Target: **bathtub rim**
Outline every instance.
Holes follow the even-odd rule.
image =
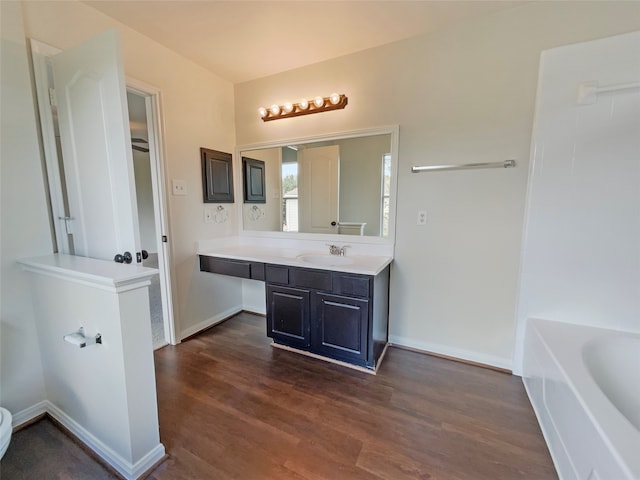
[[[610,335],[640,337],[640,333],[609,329],[537,318],[527,318],[527,330],[533,333],[539,338],[547,353],[552,359],[565,381],[617,462],[630,478],[640,478],[640,457],[635,446],[640,445],[640,432],[614,405],[596,383],[583,360],[583,347],[589,341],[595,338]],[[566,342],[568,334],[572,342]],[[572,377],[566,372],[571,369]],[[588,404],[584,398],[590,398]],[[595,413],[602,412],[601,416]]]

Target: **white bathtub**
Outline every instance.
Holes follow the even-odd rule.
[[[584,480],[640,480],[640,335],[537,319],[528,319],[523,364],[523,380],[561,480],[575,479]]]

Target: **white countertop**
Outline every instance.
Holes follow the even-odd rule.
[[[102,260],[85,257],[62,254],[57,253],[44,256],[22,259],[18,261],[25,269],[35,273],[51,276],[108,290],[120,292],[150,284],[150,278],[157,274],[159,270],[142,266],[138,264],[119,264],[112,261]]]
[[[349,250],[344,257],[338,257],[335,262],[352,262],[347,264],[325,265],[305,261],[303,257],[308,256],[318,256],[327,257],[330,263],[331,258],[326,251],[320,251],[316,249],[307,249],[303,247],[289,248],[269,246],[241,245],[214,246],[198,247],[197,254],[201,255],[231,259],[316,269],[370,275],[376,275],[394,260],[391,256],[349,254]]]

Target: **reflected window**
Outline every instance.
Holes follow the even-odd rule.
[[[283,221],[282,232],[298,232],[298,166],[297,162],[282,162],[282,217]]]
[[[391,189],[390,187],[391,177],[391,154],[389,152],[382,157],[382,177],[381,200],[381,230],[380,234],[384,237],[388,236],[389,232],[390,193]]]

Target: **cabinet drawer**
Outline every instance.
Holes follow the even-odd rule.
[[[201,271],[206,271],[208,272],[245,278],[251,278],[251,266],[249,262],[217,258],[216,257],[200,256],[201,264]]]
[[[272,265],[268,264],[265,267],[265,278],[267,283],[275,283],[279,284],[288,285],[289,283],[289,268],[285,266]]]
[[[334,288],[333,292],[338,295],[354,296],[366,298],[370,296],[371,277],[360,275],[334,273]]]
[[[328,271],[303,269],[299,268],[292,268],[290,271],[290,285],[297,287],[309,288],[317,290],[330,291],[332,290],[332,273]]]
[[[255,262],[251,262],[251,279],[264,281],[265,279],[265,264],[263,263]]]

